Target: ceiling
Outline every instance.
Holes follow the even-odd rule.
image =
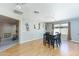
[[[68,20],[74,18],[78,17],[77,18],[79,17],[79,11],[78,13],[79,9],[79,4],[77,3],[23,3],[25,4],[19,6],[23,7],[19,10],[21,11],[25,14],[21,15],[20,15],[24,21],[25,20],[35,21],[42,22],[50,22],[62,20]],[[6,8],[5,12],[7,10],[8,12],[8,10],[13,13],[14,13],[13,10],[15,9],[16,5],[16,3],[11,3],[13,4],[9,3],[3,3],[5,4],[0,4],[0,9],[5,9]],[[39,11],[39,13],[37,14],[33,12],[35,11]]]
[[[77,3],[28,3],[24,5],[23,6],[23,10],[25,19],[28,19],[33,21],[34,20],[44,22],[58,21],[61,20],[66,20],[74,18],[78,17],[77,18],[79,17],[79,11],[78,13],[79,9],[79,4]],[[35,14],[34,12],[35,10],[39,11],[39,14]]]
[[[54,21],[52,20],[54,15],[53,10],[53,8],[54,4],[48,3],[43,3],[45,4],[41,3],[35,3],[31,4],[33,3],[29,4],[30,3],[26,4],[25,5],[23,9],[25,16],[24,14],[25,19],[27,16],[27,20],[28,19],[36,21],[42,21],[40,22],[45,21]],[[37,11],[35,10],[39,11],[39,14],[35,14],[34,11]]]

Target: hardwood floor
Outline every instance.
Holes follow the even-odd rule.
[[[13,48],[10,48],[3,52],[0,52],[0,55],[3,56],[71,56],[69,55],[74,56],[79,56],[79,44],[77,43],[70,42],[66,41],[62,41],[62,43],[61,47],[57,47],[59,48],[55,47],[55,49],[53,49],[52,45],[49,49],[48,46],[43,46],[42,40],[33,40],[35,41],[31,41],[20,45],[21,44],[16,44],[18,45],[11,47]]]

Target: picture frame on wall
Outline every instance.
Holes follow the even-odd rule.
[[[38,31],[40,28],[40,23],[38,23]]]
[[[43,28],[45,28],[45,24],[43,22],[42,27]]]
[[[45,24],[45,30],[47,30],[47,24]]]
[[[26,26],[26,30],[29,31],[29,24],[27,23],[24,25]]]
[[[54,29],[54,24],[52,24],[52,29]]]
[[[34,24],[34,29],[36,29],[36,26]]]
[[[39,30],[40,28],[40,23],[36,23],[38,24],[34,24],[34,29],[35,29]]]

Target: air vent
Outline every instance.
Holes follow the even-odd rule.
[[[23,14],[23,12],[19,10],[16,10],[15,8],[14,13],[21,15]]]

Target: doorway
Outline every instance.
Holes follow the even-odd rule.
[[[0,52],[1,52],[17,44],[18,44],[19,40],[19,20],[14,19],[6,16],[0,15]]]

